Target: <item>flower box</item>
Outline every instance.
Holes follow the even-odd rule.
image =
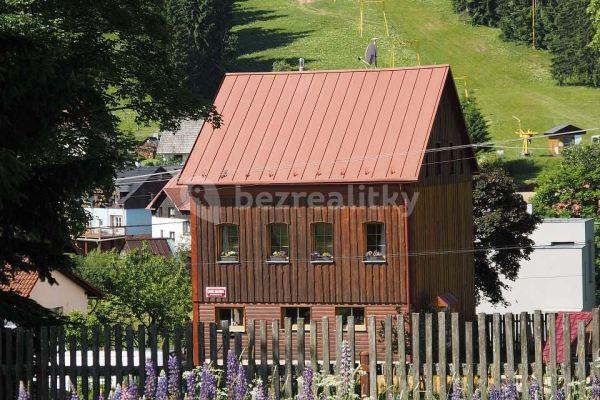
[[[236,256],[221,256],[220,261],[223,262],[238,262],[238,257]]]
[[[386,261],[385,256],[381,255],[367,255],[364,257],[364,261],[369,262],[384,262]]]
[[[284,256],[271,256],[269,260],[269,261],[274,262],[288,262],[288,258]]]

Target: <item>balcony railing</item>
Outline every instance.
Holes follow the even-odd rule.
[[[125,227],[92,227],[88,228],[82,236],[84,238],[91,238],[95,239],[108,238],[114,237],[125,236]]]

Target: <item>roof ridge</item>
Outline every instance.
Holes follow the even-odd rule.
[[[307,74],[330,73],[374,72],[391,71],[398,71],[415,70],[426,69],[443,68],[447,69],[450,68],[450,64],[431,64],[433,65],[416,66],[396,67],[376,68],[372,69],[364,68],[338,69],[311,70],[299,71],[295,70],[291,71],[250,71],[226,72],[225,76],[250,75],[276,75]]]

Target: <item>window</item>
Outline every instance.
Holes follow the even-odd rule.
[[[175,240],[175,232],[171,231],[170,233],[169,231],[169,238],[173,240]]]
[[[269,225],[270,241],[270,255],[269,260],[275,262],[288,262],[289,258],[289,239],[288,228],[287,224],[281,223],[274,223]]]
[[[312,261],[331,262],[333,259],[333,226],[331,223],[320,222],[312,224],[312,246],[311,259]]]
[[[122,216],[120,215],[111,215],[110,218],[111,223],[111,227],[121,227],[122,225]]]
[[[188,221],[183,221],[183,234],[185,235],[189,235],[190,231],[190,222]]]
[[[162,207],[158,207],[156,210],[156,216],[161,217],[162,217]]]
[[[435,145],[436,150],[435,153],[435,171],[436,175],[441,175],[442,171],[442,163],[441,150],[438,150],[441,148],[441,144],[442,143],[438,142]]]
[[[304,325],[310,324],[310,319],[311,313],[309,307],[284,307],[282,310],[283,323],[282,324],[285,328],[285,319],[290,318],[293,329],[297,327],[298,321],[301,317],[304,321]]]
[[[238,225],[232,224],[221,224],[220,227],[220,261],[226,262],[229,261],[238,261],[239,253],[239,240]]]
[[[171,207],[169,207],[168,210],[168,217],[174,217],[175,215],[175,208]]]
[[[449,145],[450,148],[449,153],[449,173],[451,174],[455,174],[455,162],[456,164],[454,149],[452,148],[453,146],[453,142],[450,142]]]
[[[365,223],[366,248],[365,261],[380,261],[385,260],[385,228],[383,223],[377,222],[371,222],[366,224]]]
[[[244,313],[244,308],[222,308],[218,307],[220,308],[216,308],[216,320],[219,325],[226,320],[229,324],[230,331],[243,331],[245,326]]]
[[[335,312],[336,316],[342,316],[342,320],[344,328],[346,328],[348,323],[348,317],[352,316],[354,319],[355,326],[361,328],[366,328],[365,319],[365,309],[362,307],[336,307]]]

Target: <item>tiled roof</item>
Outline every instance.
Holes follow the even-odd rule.
[[[39,278],[37,273],[33,272],[17,271],[8,285],[0,285],[0,290],[5,291],[10,291],[14,292],[19,295],[24,297],[28,297],[33,289]]]
[[[450,77],[449,65],[388,69],[226,74],[215,100],[215,107],[224,120],[218,130],[208,124],[204,125],[178,182],[182,184],[209,184],[222,185],[243,184],[332,183],[406,181],[416,181],[444,85]]]
[[[181,122],[179,130],[175,131],[165,131],[161,133],[157,151],[158,154],[189,154],[191,151],[195,141],[203,125],[204,121],[202,120],[185,120]]]

